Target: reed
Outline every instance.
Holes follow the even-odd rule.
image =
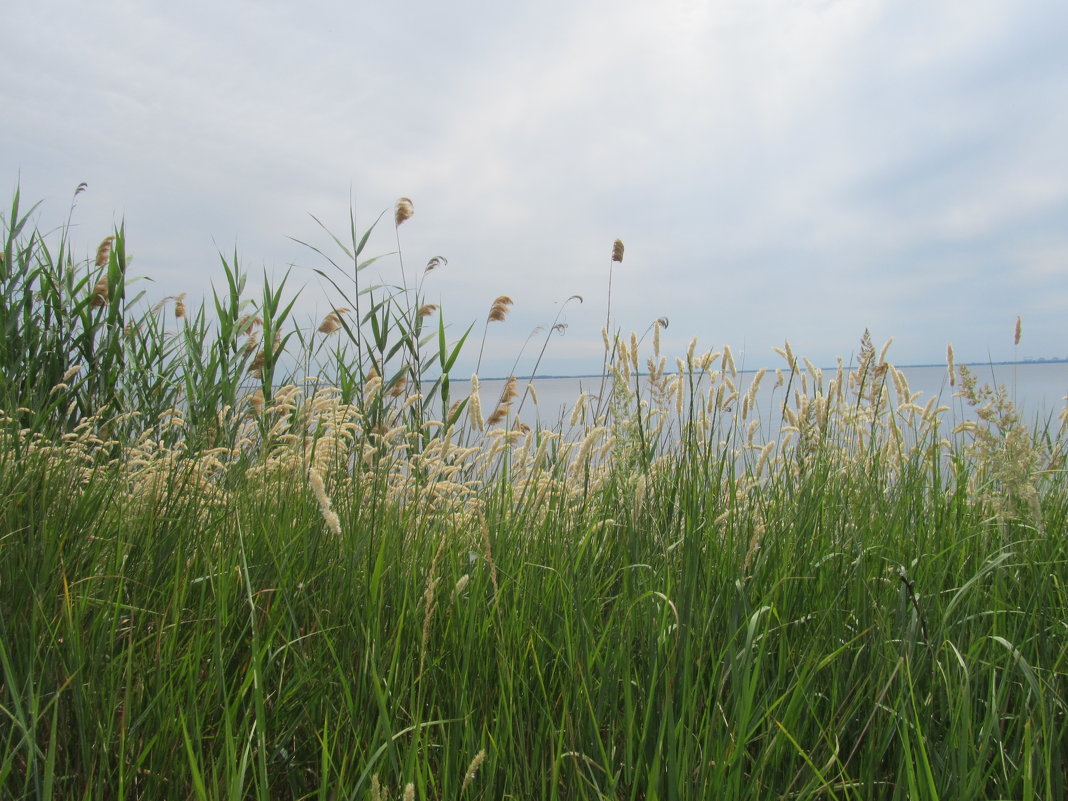
[[[745,386],[729,348],[704,351],[695,339],[670,372],[657,335],[613,338],[605,409],[579,398],[567,428],[516,428],[518,381],[511,378],[483,427],[477,374],[463,406],[450,397],[447,377],[467,335],[450,342],[440,315],[430,336],[415,328],[420,284],[363,292],[359,234],[323,272],[338,298],[329,332],[296,325],[285,279],[248,299],[237,257],[221,259],[226,285],[182,318],[139,306],[130,293],[121,228],[107,253],[108,304],[91,306],[103,269],[92,252],[76,263],[64,232],[58,246],[33,230],[17,199],[6,228],[0,312],[9,328],[0,376],[0,796],[13,799],[604,798],[854,799],[1065,798],[1068,772],[1062,744],[1068,739],[1068,539],[1065,431],[1024,425],[1009,393],[956,366],[958,413],[947,397],[922,398],[866,332],[853,369],[821,370],[784,344],[784,367]]]

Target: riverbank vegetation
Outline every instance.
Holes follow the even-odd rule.
[[[851,363],[822,371],[783,345],[780,368],[755,375],[744,391],[729,347],[660,353],[661,319],[637,336],[606,329],[604,389],[550,429],[538,423],[536,390],[511,380],[500,397],[481,397],[477,380],[453,375],[458,355],[505,320],[512,299],[500,296],[477,326],[449,329],[421,286],[445,261],[433,258],[416,276],[400,262],[396,287],[368,283],[367,235],[358,225],[317,252],[337,304],[314,329],[294,325],[285,279],[248,298],[237,256],[221,259],[224,283],[206,303],[137,296],[121,227],[81,262],[67,238],[40,235],[17,196],[5,223],[0,285],[0,795],[16,799],[391,799],[395,798],[748,799],[1065,798],[1068,775],[1068,551],[1064,421],[1037,429],[1021,420],[1008,394],[951,365],[954,398],[921,398],[867,335]],[[403,198],[388,221],[401,233],[414,208]]]

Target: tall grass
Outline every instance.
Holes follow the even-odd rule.
[[[919,397],[866,336],[853,369],[822,371],[782,348],[783,367],[760,376],[775,389],[741,394],[732,352],[690,350],[668,371],[656,323],[651,344],[616,336],[610,344],[606,402],[584,398],[557,430],[519,424],[511,408],[483,429],[452,395],[447,378],[463,343],[421,328],[419,282],[375,288],[361,282],[366,233],[336,242],[344,256],[323,268],[338,294],[334,334],[293,328],[284,282],[249,300],[236,258],[223,261],[226,290],[174,322],[126,300],[125,237],[117,231],[107,261],[108,304],[91,305],[106,265],[73,263],[29,226],[15,201],[4,255],[5,351],[0,460],[0,790],[7,798],[225,799],[472,798],[767,799],[1064,798],[1068,656],[1063,432],[1027,430],[1006,394],[961,375],[962,400],[977,407],[973,420],[957,425],[946,406]],[[323,381],[307,383],[285,364],[313,366]]]

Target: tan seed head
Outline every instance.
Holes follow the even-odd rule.
[[[95,263],[96,267],[103,267],[108,263],[115,236],[108,236],[101,241],[96,254]]]
[[[486,322],[491,322],[504,321],[506,318],[510,308],[513,304],[513,300],[507,296],[500,296],[494,300]]]
[[[91,308],[100,308],[106,305],[109,301],[109,289],[107,276],[99,279],[94,286],[91,294],[90,305]]]
[[[332,310],[323,320],[317,330],[321,333],[329,335],[339,330],[342,326],[340,315],[350,312],[350,309],[346,307],[340,307]]]
[[[412,217],[414,213],[414,207],[410,198],[402,197],[397,201],[395,209],[395,223],[397,227]]]

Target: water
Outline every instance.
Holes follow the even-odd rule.
[[[1022,363],[1018,364],[969,365],[979,384],[1004,385],[1020,412],[1024,423],[1044,428],[1051,419],[1055,421],[1065,405],[1064,397],[1068,392],[1068,363]],[[533,397],[527,397],[520,416],[528,422],[536,418],[545,426],[555,428],[562,420],[566,421],[574,404],[583,391],[596,396],[601,388],[601,376],[589,377],[539,378],[533,382],[537,397],[536,407]],[[901,368],[913,392],[922,392],[917,405],[923,406],[930,397],[939,397],[939,404],[951,407],[950,417],[954,422],[973,418],[974,414],[963,399],[952,397],[960,388],[959,377],[955,388],[949,385],[947,369],[943,366]],[[775,375],[770,369],[762,382],[757,395],[757,406],[764,418],[768,418],[776,397],[781,405],[783,389],[774,390]],[[485,415],[491,412],[504,386],[504,380],[481,380],[480,395]],[[740,395],[745,393],[756,372],[748,371],[738,375],[736,383]],[[834,376],[836,368],[824,368],[825,386]],[[524,379],[516,384],[521,398],[526,384]],[[518,398],[513,405],[514,411],[520,402]],[[453,390],[459,396],[459,386]]]

